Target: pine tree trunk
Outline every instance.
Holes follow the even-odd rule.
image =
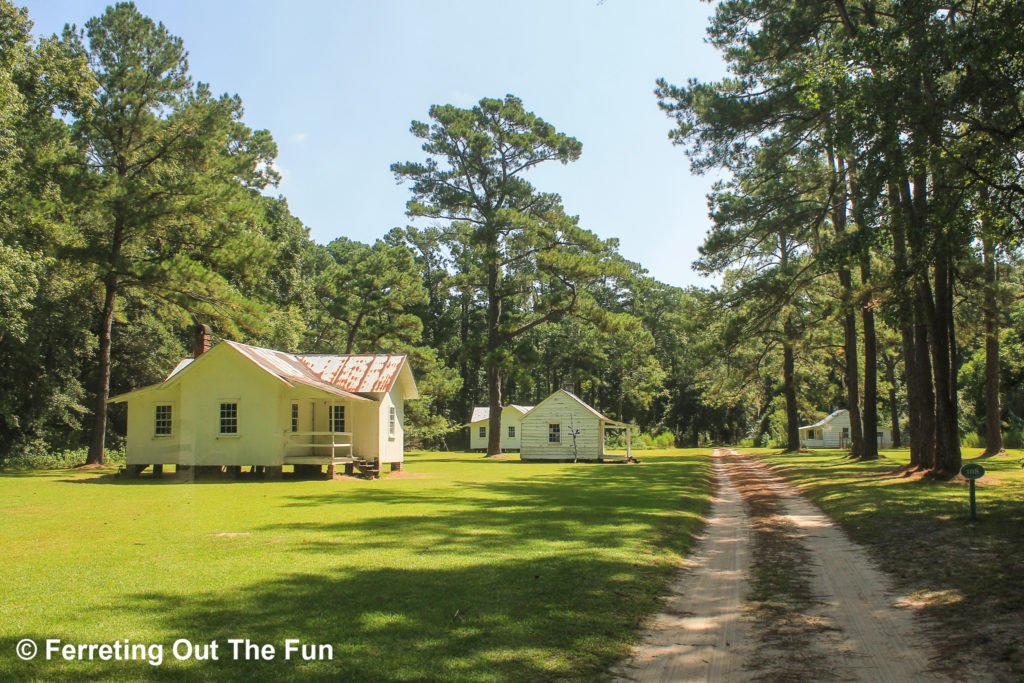
[[[491,264],[488,268],[488,278],[487,287],[488,299],[487,322],[487,357],[485,361],[488,387],[489,411],[489,425],[487,457],[501,455],[501,415],[502,407],[500,358],[501,340],[500,323],[503,303],[498,295],[498,288],[500,275],[497,264]]]
[[[899,407],[897,403],[896,377],[895,370],[895,359],[890,363],[886,363],[887,380],[890,386],[889,393],[889,398],[892,444],[892,448],[902,448],[902,443],[901,432],[899,424]]]
[[[986,238],[983,243],[984,277],[985,284],[984,297],[985,351],[985,382],[986,448],[984,455],[990,456],[1003,452],[999,375],[1000,371],[998,325],[999,312],[996,291],[997,276],[994,241]]]
[[[864,340],[863,416],[863,449],[861,455],[862,460],[878,460],[877,429],[878,424],[877,409],[877,362],[876,337],[873,308],[869,305],[865,305],[861,308]],[[861,271],[862,284],[868,285],[870,281],[870,252],[862,256]]]
[[[799,420],[794,372],[794,353],[790,343],[785,343],[783,347],[783,373],[784,381],[783,390],[786,402],[787,418],[787,452],[795,452],[799,450]]]
[[[917,419],[911,422],[911,439],[919,444],[919,457],[911,459],[921,469],[935,469],[941,428],[936,412],[939,399],[935,378],[948,372],[948,362],[941,363],[947,370],[933,370],[941,360],[933,355],[936,349],[935,336],[935,305],[930,291],[926,226],[928,175],[918,168],[914,175],[913,191],[907,174],[898,178],[899,194],[911,249],[908,256],[908,266],[904,281],[912,283],[914,359],[907,367],[909,372],[912,365],[915,379],[910,385],[915,387],[916,399],[911,405],[911,415],[917,414]],[[945,346],[942,341],[937,346]]]
[[[932,370],[935,393],[935,430],[936,440],[934,470],[942,474],[954,474],[959,470],[961,463],[956,408],[953,392],[955,388],[951,375],[953,360],[950,345],[950,331],[951,321],[946,318],[951,307],[952,292],[950,285],[949,260],[947,254],[938,254],[934,269],[934,299],[927,287],[927,281],[921,285],[921,296],[925,311],[932,357]]]
[[[935,466],[936,431],[935,414],[935,399],[931,368],[931,359],[929,347],[927,326],[921,322],[914,326],[915,361],[914,366],[918,391],[917,411],[920,444],[919,448],[918,467],[932,470]]]
[[[916,468],[921,466],[922,440],[921,415],[921,390],[917,368],[917,356],[913,325],[914,319],[913,295],[906,292],[898,292],[898,307],[900,322],[901,347],[904,366],[904,384],[906,389],[910,455],[910,466]],[[906,282],[911,277],[907,255],[906,234],[908,219],[900,193],[901,184],[896,179],[891,179],[888,184],[890,207],[893,213],[894,279],[898,282]],[[895,446],[898,431],[898,412],[894,407],[893,430]],[[895,381],[895,370],[893,370],[893,377],[891,381]]]
[[[502,411],[501,376],[500,369],[493,365],[488,365],[487,369],[488,391],[489,405],[488,438],[487,457],[501,454],[502,450],[501,443],[501,417]]]
[[[111,348],[112,326],[115,311],[118,286],[116,274],[112,272],[104,277],[105,296],[99,331],[99,345],[97,360],[99,370],[96,382],[93,430],[86,464],[105,464],[105,440],[107,409],[111,372]]]
[[[844,382],[846,387],[848,408],[851,426],[850,455],[858,459],[862,453],[862,427],[859,406],[858,359],[857,346],[856,316],[853,311],[847,311],[843,318],[845,363],[844,370]],[[847,214],[847,183],[845,159],[835,156],[830,147],[828,153],[829,163],[836,175],[835,194],[832,198],[833,225],[837,237],[842,238],[846,232]],[[852,279],[850,269],[843,265],[838,272],[844,307],[849,306],[852,300]]]
[[[919,380],[917,366],[917,355],[914,328],[910,321],[909,313],[900,326],[902,351],[904,363],[904,374],[907,397],[908,433],[907,441],[910,452],[910,465],[913,469],[922,466],[921,459],[922,447],[921,404]]]

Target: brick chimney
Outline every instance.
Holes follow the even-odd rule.
[[[205,324],[197,324],[194,329],[194,338],[193,357],[196,358],[211,348],[211,328]]]

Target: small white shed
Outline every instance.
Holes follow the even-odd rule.
[[[501,421],[501,440],[502,450],[519,450],[521,442],[521,421],[523,416],[533,408],[533,406],[522,406],[513,404],[505,407],[502,412]],[[486,450],[488,445],[489,425],[489,407],[475,407],[468,425],[470,432],[469,437],[470,450]]]
[[[850,418],[848,409],[841,409],[835,411],[821,420],[812,424],[799,427],[799,432],[801,447],[810,449],[821,448],[829,449],[834,448],[848,448],[850,444]],[[889,427],[879,426],[876,436],[878,448],[891,448],[891,431]]]
[[[626,458],[631,458],[631,431],[634,426],[607,418],[572,393],[559,389],[522,417],[521,460],[571,461],[576,460],[600,461],[608,459],[622,459],[622,455],[610,456],[605,451],[605,432],[609,429],[626,429]]]

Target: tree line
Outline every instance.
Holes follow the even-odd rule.
[[[915,464],[943,471],[959,465],[960,435],[983,432],[989,449],[999,449],[1002,431],[1019,434],[1024,398],[1009,388],[1024,371],[1024,342],[1005,321],[1018,317],[1016,250],[1019,199],[1017,95],[1002,91],[1018,72],[1015,50],[990,41],[1009,35],[1012,3],[928,11],[924,4],[725,2],[719,6],[708,35],[725,51],[734,76],[719,83],[657,86],[660,104],[677,122],[673,140],[687,146],[695,168],[727,170],[709,199],[713,224],[694,268],[723,278],[719,287],[681,289],[660,282],[618,253],[618,241],[593,235],[556,195],[529,183],[531,168],[578,160],[584,145],[507,95],[464,108],[436,104],[408,131],[422,142],[423,159],[393,163],[394,177],[408,187],[411,225],[391,228],[373,245],[343,237],[318,245],[275,188],[273,136],[245,124],[241,100],[193,79],[182,40],[126,2],[56,36],[33,38],[27,10],[0,2],[0,458],[87,446],[93,463],[122,438],[125,416],[105,403],[110,395],[159,381],[189,351],[193,324],[208,323],[218,336],[297,353],[409,353],[423,398],[407,407],[410,446],[460,448],[473,405],[490,405],[492,427],[504,403],[532,404],[566,384],[602,412],[653,433],[671,432],[679,446],[752,440],[798,448],[797,426],[840,406],[854,413],[853,453],[872,458],[880,409],[896,430],[907,424]],[[998,64],[969,78],[956,79],[962,64]],[[500,429],[490,429],[489,454],[500,452]]]
[[[724,169],[728,175],[710,197],[714,222],[697,266],[727,273],[719,304],[742,318],[722,334],[758,337],[761,354],[731,354],[749,373],[771,358],[781,364],[788,448],[797,449],[799,364],[814,372],[828,372],[813,359],[822,350],[845,390],[842,402],[851,411],[851,454],[866,459],[876,459],[880,376],[889,384],[890,417],[896,430],[905,407],[912,466],[950,475],[960,469],[963,434],[980,431],[988,454],[1000,453],[1006,417],[1019,434],[1019,404],[1014,395],[1012,412],[1000,408],[1007,372],[1000,364],[1000,337],[1018,343],[1006,321],[1019,311],[1019,238],[1021,231],[1022,54],[1018,37],[1024,14],[1021,2],[887,2],[878,0],[798,2],[734,0],[718,4],[708,34],[727,59],[731,76],[718,82],[676,86],[658,81],[659,105],[677,122],[673,141],[686,146],[695,170]],[[970,404],[984,428],[964,413]]]

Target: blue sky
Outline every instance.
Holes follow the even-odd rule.
[[[726,73],[719,54],[702,40],[712,5],[694,0],[551,0],[510,2],[385,0],[361,2],[137,0],[138,9],[184,39],[194,79],[210,83],[213,91],[241,95],[250,127],[269,129],[280,147],[277,165],[284,179],[278,190],[320,243],[342,236],[371,243],[393,227],[411,223],[403,212],[409,189],[394,183],[390,163],[425,158],[409,128],[412,119],[425,120],[431,103],[470,106],[481,98],[516,94],[530,110],[584,143],[580,161],[538,169],[528,177],[540,190],[561,193],[567,212],[580,216],[580,224],[605,238],[618,237],[623,255],[644,265],[657,279],[676,285],[709,284],[689,269],[709,224],[705,199],[711,179],[691,175],[685,154],[666,139],[671,123],[657,107],[652,88],[658,76],[680,84],[688,78],[717,79]],[[110,3],[87,0],[25,0],[38,35],[59,32],[65,23],[83,24]]]

